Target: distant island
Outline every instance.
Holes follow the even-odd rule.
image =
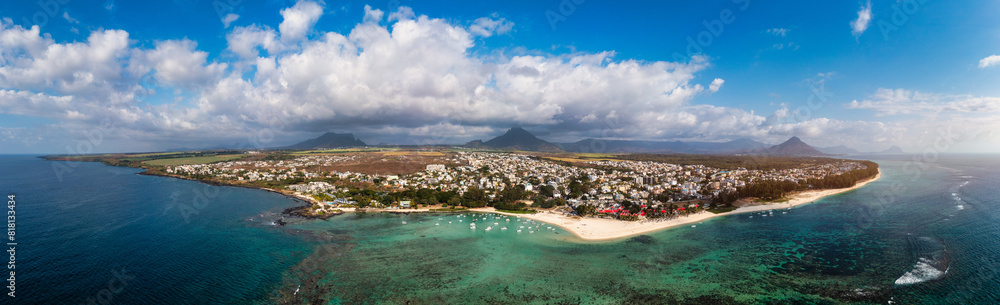
[[[393,148],[365,146],[351,134],[328,134],[292,149],[238,151],[234,150],[74,156],[45,156],[51,160],[95,161],[111,165],[146,169],[145,174],[195,180],[213,184],[258,188],[276,192],[305,201],[306,205],[285,211],[290,215],[324,219],[347,212],[484,212],[517,215],[561,226],[584,239],[605,239],[622,237],[725,215],[788,208],[861,186],[880,177],[877,162],[836,159],[823,156],[795,156],[822,153],[794,137],[779,145],[759,148],[736,155],[646,154],[602,154],[565,152],[518,127],[495,139],[463,146]],[[317,149],[314,145],[351,145],[346,148]],[[551,150],[547,151],[507,151],[512,148]]]

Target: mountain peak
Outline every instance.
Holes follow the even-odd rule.
[[[824,155],[823,153],[802,141],[796,136],[794,136],[782,143],[763,150],[764,153],[777,155],[792,156],[811,156]]]
[[[538,138],[526,130],[520,127],[512,127],[504,134],[488,141],[482,143],[482,146],[498,149],[511,150],[540,151],[560,151],[560,149],[554,145]],[[471,148],[472,142],[466,146]]]
[[[355,147],[362,146],[366,146],[368,145],[358,139],[351,133],[346,133],[342,134],[333,132],[327,132],[316,138],[307,140],[296,144],[285,147],[287,149],[305,149],[328,148]]]
[[[505,135],[521,136],[528,137],[536,138],[535,136],[526,130],[520,127],[513,127],[509,129],[508,129]]]

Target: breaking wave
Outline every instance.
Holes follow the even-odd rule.
[[[935,262],[922,258],[921,257],[912,270],[905,273],[895,281],[895,285],[909,285],[923,282],[940,278],[945,275],[946,271],[942,271],[931,265]]]
[[[928,237],[916,237],[908,236],[911,249],[917,261],[913,268],[895,280],[895,285],[910,285],[938,279],[941,278],[947,274],[950,262],[948,254],[943,243],[940,239]]]

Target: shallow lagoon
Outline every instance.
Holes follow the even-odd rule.
[[[293,220],[285,227],[272,225],[281,210],[299,203],[272,193],[241,188],[213,187],[191,181],[134,175],[138,171],[91,163],[79,164],[59,182],[48,163],[33,157],[0,157],[2,185],[18,194],[20,219],[24,276],[19,279],[24,298],[43,303],[81,303],[101,292],[114,270],[129,270],[136,277],[113,301],[127,304],[418,303],[608,303],[652,304],[859,303],[987,303],[997,300],[1000,241],[1000,200],[994,186],[1000,185],[1000,165],[995,157],[948,157],[916,176],[903,170],[903,161],[881,160],[884,177],[864,188],[764,217],[759,214],[734,215],[636,237],[608,242],[582,242],[564,230],[538,223],[521,224],[516,217],[476,214],[348,214],[324,220]],[[197,204],[201,195],[210,199],[186,217],[179,211],[184,204]],[[477,218],[475,231],[468,223]]]

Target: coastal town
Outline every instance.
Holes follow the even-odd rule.
[[[325,213],[363,208],[396,210],[416,208],[418,204],[426,206],[479,207],[462,201],[468,193],[482,193],[490,203],[505,199],[504,190],[515,191],[514,206],[526,211],[543,210],[587,216],[636,220],[651,218],[669,218],[727,205],[719,202],[719,198],[755,182],[768,181],[781,181],[800,184],[867,168],[864,162],[841,160],[799,168],[758,170],[739,168],[727,170],[700,165],[681,165],[648,161],[619,160],[610,158],[580,162],[575,165],[543,157],[520,153],[459,151],[443,154],[434,160],[442,163],[423,164],[423,169],[408,173],[381,174],[334,170],[337,165],[354,161],[358,156],[347,154],[306,155],[278,160],[237,160],[204,164],[168,166],[164,169],[167,174],[195,179],[222,180],[237,184],[267,183],[313,204],[313,211]],[[437,197],[439,201],[383,195],[407,191],[427,190],[456,195],[449,198]]]

